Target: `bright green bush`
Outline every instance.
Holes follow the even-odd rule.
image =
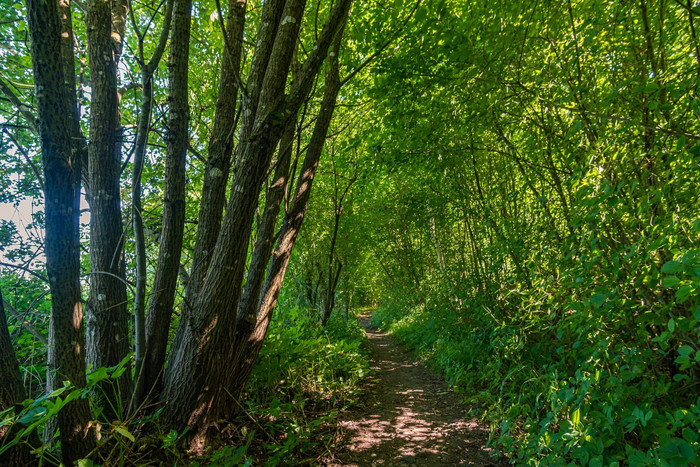
[[[326,328],[319,326],[317,314],[310,310],[295,308],[277,310],[247,388],[246,411],[260,422],[258,429],[265,431],[267,440],[264,446],[267,466],[288,463],[307,453],[326,450],[334,440],[334,427],[339,411],[353,403],[359,392],[359,382],[369,370],[368,357],[362,346],[367,337],[355,319],[344,320],[342,316],[332,316]],[[233,450],[230,454],[240,456],[241,452]]]
[[[346,321],[342,317],[333,315],[325,329],[319,326],[316,314],[307,310],[294,308],[279,311],[272,323],[264,345],[253,372],[248,388],[253,393],[260,391],[269,392],[269,388],[275,388],[285,393],[305,393],[331,397],[349,397],[356,391],[358,382],[366,373],[368,369],[367,357],[361,346],[365,339],[364,333],[354,318]]]

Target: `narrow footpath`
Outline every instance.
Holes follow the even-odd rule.
[[[488,429],[477,420],[468,418],[459,395],[447,389],[443,380],[423,364],[415,362],[411,354],[401,348],[392,337],[372,327],[369,322],[369,315],[363,315],[360,322],[365,329],[369,339],[372,374],[368,377],[360,404],[341,418],[342,448],[322,464],[328,466],[451,466],[472,465],[476,466],[507,465],[492,457],[493,450],[485,447],[488,437]]]

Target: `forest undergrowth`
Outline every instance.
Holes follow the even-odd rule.
[[[203,456],[195,456],[187,447],[187,432],[165,431],[158,421],[159,410],[144,418],[128,417],[123,420],[107,420],[96,410],[101,439],[92,460],[84,460],[82,465],[196,465],[208,466],[312,464],[335,447],[338,414],[356,402],[359,392],[359,383],[369,368],[367,353],[362,345],[366,337],[354,316],[334,315],[326,327],[318,327],[318,312],[292,307],[278,311],[234,419],[218,422],[211,447]],[[39,452],[38,439],[48,433],[51,417],[70,400],[87,396],[101,382],[115,382],[125,369],[123,364],[113,368],[103,368],[88,374],[88,387],[79,389],[66,386],[47,396],[23,401],[23,410],[13,414],[13,408],[0,413],[0,427],[17,424],[22,428],[13,439],[4,439],[0,449],[0,455],[16,443],[27,443],[36,449],[43,465],[59,465],[59,456],[52,451]],[[46,373],[40,363],[34,370],[38,376]],[[40,386],[45,383],[37,380],[33,385]]]
[[[605,294],[584,288],[589,297],[581,300],[570,294],[563,283],[556,283],[550,276],[533,283],[533,290],[527,293],[505,286],[493,294],[478,293],[459,304],[440,297],[418,305],[402,300],[389,301],[373,315],[373,324],[389,331],[402,343],[442,371],[446,379],[491,427],[490,445],[504,452],[518,465],[637,465],[695,466],[699,454],[700,408],[696,376],[700,354],[689,344],[670,346],[669,341],[697,334],[700,310],[696,304],[691,316],[677,316],[664,325],[653,324],[654,314],[633,312],[635,305],[617,295],[615,290]],[[697,281],[698,250],[692,250],[661,268],[661,273],[695,271]],[[648,341],[638,342],[639,335],[648,336]]]

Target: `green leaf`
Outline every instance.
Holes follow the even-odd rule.
[[[667,274],[674,274],[682,270],[683,269],[683,265],[682,263],[678,261],[673,260],[667,262],[662,266],[661,271],[662,273]]]
[[[676,291],[675,296],[679,303],[683,303],[684,302],[689,298],[693,289],[693,287],[689,285],[685,285],[681,287]]]
[[[108,378],[108,369],[105,367],[101,367],[87,375],[87,386],[90,387],[94,386],[95,384]]]
[[[136,441],[135,440],[134,436],[127,430],[127,428],[121,425],[119,425],[114,427],[114,431],[120,434],[131,441],[132,442]]]
[[[43,416],[47,411],[46,407],[42,406],[36,406],[28,410],[22,417],[17,420],[17,423],[24,424],[29,424],[35,421]]]
[[[687,442],[693,443],[697,442],[699,437],[698,432],[687,427],[682,430],[683,437]]]
[[[693,463],[697,458],[693,448],[686,440],[682,439],[677,439],[678,448],[682,457],[690,463]]]
[[[680,282],[681,282],[679,278],[675,276],[670,276],[663,278],[662,283],[663,287],[674,287],[680,284]]]
[[[682,150],[685,145],[686,141],[686,140],[685,136],[681,136],[677,141],[676,148],[678,151]]]
[[[575,428],[577,428],[580,422],[580,409],[577,409],[573,412],[572,417],[572,423]]]
[[[607,296],[604,294],[602,294],[597,293],[592,296],[591,296],[590,300],[593,304],[595,308],[599,308],[605,303]]]

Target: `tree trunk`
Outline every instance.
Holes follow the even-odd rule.
[[[86,312],[87,360],[92,369],[115,366],[130,352],[126,288],[124,280],[123,259],[123,241],[120,190],[120,170],[121,132],[117,91],[117,73],[118,55],[113,39],[112,29],[113,17],[109,2],[90,0],[87,4],[87,19],[88,50],[91,74],[91,86],[90,143],[88,147],[88,175],[90,186],[88,199],[91,211],[90,224],[90,296]],[[118,419],[127,400],[130,387],[130,371],[126,371],[116,382],[106,382],[93,395],[104,410],[108,420]]]
[[[76,92],[76,80],[74,50],[74,46],[75,40],[72,25],[72,13],[71,0],[58,0],[58,7],[61,20],[61,50],[64,74],[64,85],[68,93],[68,101],[69,105],[72,110],[73,137],[73,141],[75,149],[79,154],[81,162],[81,178],[85,189],[89,192],[89,183],[87,171],[88,163],[87,143],[83,134],[80,123],[80,112]]]
[[[169,121],[167,137],[163,218],[159,254],[146,323],[146,349],[144,355],[144,372],[140,377],[144,378],[145,390],[155,397],[159,396],[162,383],[162,372],[166,356],[166,352],[177,283],[184,229],[185,211],[185,172],[186,156],[189,143],[188,125],[189,117],[188,90],[188,70],[191,15],[192,0],[175,0],[173,11],[173,19],[169,63]]]
[[[325,327],[335,306],[335,296],[340,275],[343,265],[343,263],[335,258],[335,251],[341,216],[342,216],[344,199],[357,178],[356,176],[351,179],[341,195],[339,197],[338,173],[333,162],[334,172],[334,194],[333,198],[334,216],[334,224],[328,256],[328,268],[326,290],[326,295],[321,316],[321,325]]]
[[[60,44],[61,27],[56,3],[27,0],[27,6],[35,89],[38,111],[42,158],[45,181],[45,243],[46,265],[52,301],[52,331],[55,353],[55,370],[59,378],[66,379],[79,388],[85,386],[85,353],[82,304],[80,291],[79,234],[79,200],[80,160],[73,151],[71,122],[65,115],[72,115],[73,109],[69,108],[68,90],[65,89]],[[77,399],[66,405],[58,414],[63,463],[68,465],[85,456],[93,449],[95,442],[89,423],[91,416],[87,399]]]
[[[259,99],[258,114],[252,130],[242,129],[242,135],[250,134],[249,138],[239,144],[240,152],[228,205],[209,269],[191,315],[180,320],[180,326],[188,326],[189,333],[181,334],[187,341],[174,351],[169,372],[169,379],[163,399],[169,402],[162,415],[173,426],[199,425],[198,439],[204,442],[204,429],[210,422],[219,418],[219,410],[211,407],[227,400],[222,382],[228,369],[226,363],[226,349],[233,338],[235,321],[253,217],[258,201],[258,195],[283,125],[283,92],[304,6],[304,0],[289,0],[282,15],[293,18],[279,28]],[[194,344],[199,351],[191,351]]]
[[[6,319],[1,290],[0,291],[0,412],[20,403],[26,398],[17,361],[13,350]],[[13,466],[22,466],[27,465],[31,462],[31,458],[28,445],[23,443],[14,446],[2,454],[2,465]],[[0,447],[6,440],[11,440],[15,435],[11,426],[0,427]]]
[[[246,7],[246,0],[229,0],[229,12],[226,24],[227,39],[222,61],[213,130],[209,142],[208,157],[205,172],[198,221],[197,236],[193,256],[193,263],[188,281],[186,293],[186,302],[183,312],[188,313],[189,305],[193,303],[206,273],[220,228],[226,198],[225,194],[232,160],[233,146],[233,138],[236,122],[236,103],[238,92],[236,77],[240,72],[240,66]],[[228,50],[229,45],[232,50]]]
[[[70,0],[58,0],[58,11],[61,23],[61,54],[64,76],[64,84],[67,94],[67,102],[72,112],[72,138],[73,148],[80,162],[80,178],[86,191],[90,191],[87,171],[88,162],[87,157],[87,142],[81,128],[80,117],[80,111],[77,98],[74,47],[75,40],[72,25],[72,9]],[[52,370],[55,362],[55,348],[53,344],[51,329],[53,325],[49,324],[49,336],[47,348],[47,365],[46,394],[49,394],[55,390],[56,377]],[[43,436],[44,444],[52,445],[57,425],[57,418],[53,417],[44,425]],[[80,192],[80,184],[75,188]]]
[[[296,123],[296,119],[290,119],[280,142],[279,155],[272,183],[266,192],[265,210],[257,230],[257,236],[241,302],[237,311],[236,324],[236,336],[248,336],[256,324],[257,308],[260,293],[264,282],[266,269],[269,262],[275,240],[275,229],[284,195],[289,173]]]
[[[144,227],[142,215],[141,184],[141,177],[144,165],[146,149],[150,131],[150,126],[153,103],[153,77],[164,52],[170,30],[174,0],[168,0],[164,15],[163,24],[157,46],[150,60],[146,62],[144,52],[144,38],[134,20],[132,26],[138,38],[139,63],[141,64],[142,86],[141,103],[134,152],[134,159],[132,175],[132,222],[134,233],[134,238],[136,269],[136,284],[134,297],[135,377],[132,399],[132,409],[136,410],[144,403],[146,386],[143,364],[146,344],[145,314],[147,273],[146,264],[146,249]]]
[[[329,14],[328,19],[302,69],[299,81],[292,85],[288,97],[283,94],[305,4],[304,0],[288,0],[284,8],[261,89],[252,126],[248,127],[244,118],[235,173],[228,205],[209,268],[190,316],[180,320],[181,340],[175,342],[171,354],[166,384],[162,399],[168,402],[162,414],[162,420],[171,427],[196,426],[195,448],[206,442],[206,428],[213,422],[228,415],[236,405],[230,398],[231,364],[234,352],[230,345],[235,335],[235,317],[241,295],[241,288],[253,218],[257,206],[258,194],[267,172],[272,155],[288,120],[294,116],[307,97],[337,29],[349,8],[351,0],[342,0],[336,3]],[[249,86],[247,104],[253,92]],[[248,109],[244,107],[242,115],[248,115]]]
[[[228,384],[229,394],[235,398],[239,398],[244,389],[261,348],[277,301],[290,256],[305,215],[313,182],[332,117],[337,96],[341,86],[338,67],[338,51],[344,25],[343,18],[331,51],[329,69],[326,75],[325,91],[320,109],[296,185],[295,193],[285,217],[269,267],[263,288],[258,300],[255,326],[246,334],[237,332],[233,347],[234,352]]]

